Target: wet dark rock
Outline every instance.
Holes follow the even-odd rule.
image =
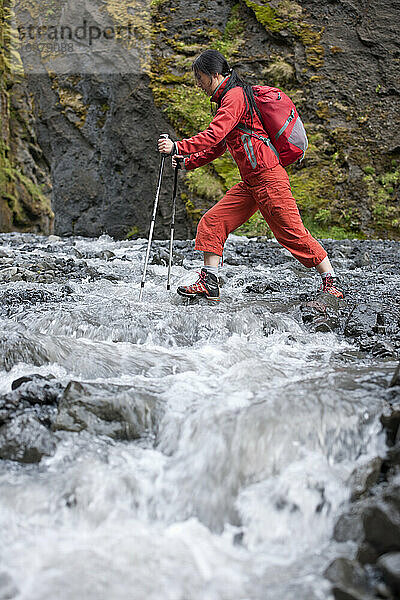
[[[356,590],[352,589],[349,590],[341,588],[343,587],[334,586],[332,590],[335,600],[376,600],[370,595],[366,596],[364,593],[360,593]]]
[[[11,600],[17,597],[19,591],[13,580],[10,575],[4,572],[0,572],[0,600]]]
[[[326,318],[326,307],[316,302],[311,302],[304,304],[300,307],[303,323],[313,323],[316,319]]]
[[[372,265],[371,264],[371,257],[369,252],[368,251],[362,252],[357,248],[355,249],[349,253],[349,257],[353,259],[352,260],[351,268],[358,268],[368,266]]]
[[[33,415],[28,413],[16,416],[9,422],[0,428],[0,458],[26,463],[34,463],[39,462],[43,456],[51,456],[54,452],[56,448],[56,437]]]
[[[83,264],[88,259],[101,259],[107,261],[116,257],[115,253],[109,250],[102,250],[96,251],[82,250],[80,251],[73,247],[73,253],[77,258],[84,259]]]
[[[356,558],[358,562],[362,565],[370,565],[375,564],[379,556],[379,554],[375,549],[371,543],[364,541],[359,545],[359,547],[356,554]]]
[[[275,501],[275,508],[278,510],[287,510],[292,513],[296,512],[300,510],[299,506],[296,503],[290,502],[285,498],[281,496]]]
[[[399,433],[400,411],[400,397],[392,403],[386,405],[381,421],[386,432],[389,448],[385,457],[371,461],[352,476],[354,488],[352,502],[347,512],[340,517],[335,526],[334,535],[337,541],[355,540],[358,544],[356,559],[357,570],[363,569],[368,578],[370,573],[374,573],[374,582],[369,577],[368,588],[365,598],[369,598],[375,593],[378,597],[393,600],[399,596],[398,576],[400,549],[400,485],[398,479],[400,456],[400,438]],[[333,590],[335,598],[344,597],[348,590],[342,586]],[[384,577],[386,583],[379,579],[381,573]],[[387,561],[383,559],[384,555],[390,557]]]
[[[338,300],[334,299],[333,306],[333,310],[328,306],[332,304],[330,298],[325,298],[326,295],[319,295],[318,299],[305,302],[300,305],[301,318],[304,324],[308,325],[310,330],[317,332],[328,332],[337,330],[340,326],[340,320],[334,309],[339,307],[335,304]]]
[[[385,358],[397,358],[397,352],[393,345],[387,341],[380,341],[375,343],[371,350],[371,354],[376,357]]]
[[[368,507],[365,511],[363,518],[365,540],[370,543],[379,555],[389,552],[396,551],[400,551],[400,522],[399,515],[396,515],[387,504],[382,503]]]
[[[400,482],[396,480],[392,480],[394,481],[385,482],[385,485],[382,485],[381,491],[384,502],[388,505],[389,509],[400,523]]]
[[[376,322],[373,328],[374,333],[381,334],[385,334],[386,332],[384,315],[381,313],[377,313],[376,318]]]
[[[373,328],[376,322],[376,307],[373,305],[361,303],[352,304],[352,308],[347,317],[343,334],[344,333],[347,337],[358,338],[366,335],[373,335]]]
[[[13,258],[0,258],[0,269],[7,267],[13,266],[14,262]]]
[[[10,393],[0,396],[0,458],[6,458],[23,462],[39,462],[42,455],[51,455],[54,450],[56,441],[51,431],[57,412],[56,406],[64,387],[50,376],[44,377],[38,374],[22,377],[14,381],[12,385],[13,389]],[[44,432],[48,430],[48,435]]]
[[[242,531],[235,534],[233,538],[233,544],[236,546],[241,546],[243,542],[244,536],[244,532]]]
[[[155,264],[164,266],[168,266],[169,262],[169,249],[163,248],[158,248],[154,253],[151,260],[151,264]],[[180,253],[175,250],[174,249],[172,259],[172,265],[182,265],[184,260],[184,256]]]
[[[386,460],[383,462],[386,472],[390,472],[392,476],[396,475],[399,471],[400,463],[400,439],[396,444],[388,450]]]
[[[375,584],[374,589],[376,595],[377,595],[378,599],[389,600],[396,600],[393,595],[389,587],[382,581],[379,581]]]
[[[268,282],[256,281],[246,286],[244,291],[247,293],[264,294],[268,292],[277,292],[281,289],[277,283],[269,281]]]
[[[363,538],[363,534],[362,509],[363,507],[359,505],[352,505],[347,512],[341,515],[335,525],[334,532],[334,539],[339,542],[343,542],[351,540],[360,542]]]
[[[271,282],[255,282],[246,286],[244,292],[251,294],[265,294],[268,292],[279,292],[279,286]]]
[[[132,387],[104,384],[86,383],[71,381],[66,388],[59,405],[59,409],[54,428],[78,432],[84,430],[97,435],[105,435],[114,439],[131,440],[153,433],[156,425],[156,408],[152,394],[136,391]]]
[[[55,380],[53,375],[43,376],[39,374],[32,374],[32,375],[20,377],[12,382],[11,386],[12,390],[19,390],[14,395],[15,398],[14,402],[19,402],[24,401],[30,404],[56,404],[64,388],[64,386],[59,382]],[[9,399],[12,394],[8,394]]]
[[[391,380],[389,386],[390,387],[400,386],[400,362],[399,362]]]
[[[174,240],[174,247],[181,248],[179,249],[192,250],[194,247],[194,241],[190,240]]]
[[[42,303],[59,303],[71,294],[73,290],[70,286],[65,285],[57,292],[50,291],[42,289],[34,289],[10,290],[6,292],[0,293],[0,308],[4,308],[7,315],[10,315],[14,312],[13,309],[26,305],[34,305]]]
[[[360,339],[359,343],[359,347],[361,351],[366,352],[371,352],[375,345],[379,343],[378,337],[370,335],[371,336],[364,337]]]
[[[83,260],[74,260],[72,257],[67,259],[55,256],[50,256],[45,259],[41,258],[36,261],[20,259],[18,266],[12,267],[13,271],[5,270],[0,271],[0,280],[9,281],[25,280],[37,283],[66,282],[70,280],[85,279],[92,281],[102,278],[102,274],[98,272],[95,268],[90,266]]]
[[[108,260],[114,257],[115,257],[115,255],[112,251],[108,250],[103,250],[105,251],[100,252],[99,257],[103,259]]]
[[[332,591],[336,600],[364,600],[373,599],[373,595],[365,572],[357,562],[344,558],[338,558],[333,561],[326,570],[324,576],[334,584]]]
[[[381,422],[384,427],[386,432],[387,442],[389,446],[393,446],[396,442],[400,440],[400,396],[397,397],[397,402],[386,406],[381,416]]]
[[[319,321],[321,322],[315,321],[314,324],[314,331],[323,333],[326,332],[334,332],[337,328],[339,326],[339,322],[337,319],[331,318],[330,319],[326,319]]]
[[[383,460],[379,457],[376,457],[363,466],[356,469],[352,474],[350,478],[350,483],[352,490],[351,500],[354,501],[359,499],[365,495],[379,480]]]
[[[18,268],[14,266],[12,266],[1,269],[0,274],[0,281],[4,282],[17,281],[22,279],[22,275],[18,272]]]
[[[400,552],[394,552],[385,554],[378,559],[377,564],[381,570],[383,574],[384,579],[393,590],[400,594]]]
[[[326,309],[331,309],[335,311],[342,309],[347,306],[346,300],[340,299],[330,294],[326,293],[318,292],[316,296],[315,301],[323,305],[325,305]]]
[[[235,256],[235,254],[233,253],[225,253],[224,256],[224,263],[228,265],[240,266],[243,262],[243,259],[239,256]]]

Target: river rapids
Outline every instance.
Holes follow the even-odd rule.
[[[201,263],[192,242],[176,241],[171,293],[166,291],[168,242],[155,241],[141,303],[138,298],[147,240],[116,241],[105,235],[97,239],[44,237],[27,234],[2,234],[0,256],[0,395],[0,597],[21,600],[328,600],[333,597],[323,571],[337,555],[353,557],[355,544],[334,541],[334,524],[349,504],[356,473],[373,458],[385,453],[385,440],[379,418],[384,407],[386,386],[397,364],[400,275],[398,270],[400,246],[397,242],[326,241],[351,300],[332,307],[318,299],[318,277],[300,265],[273,241],[231,237],[226,246],[221,303],[189,302],[175,294],[176,285],[192,282]],[[386,259],[374,265],[374,246]]]

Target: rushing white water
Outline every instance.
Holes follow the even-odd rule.
[[[145,241],[116,242],[104,235],[98,240],[61,240],[47,253],[45,239],[25,252],[31,263],[53,254],[69,259],[78,251],[87,264],[116,280],[70,280],[73,301],[20,305],[0,321],[4,368],[0,373],[0,393],[10,392],[12,380],[29,373],[52,374],[61,382],[82,381],[82,401],[93,383],[101,401],[132,416],[140,403],[151,402],[153,423],[137,441],[119,441],[101,433],[57,431],[58,443],[55,454],[32,466],[0,460],[0,572],[11,576],[18,600],[70,599],[201,600],[326,600],[332,597],[322,571],[337,554],[351,554],[353,547],[332,541],[332,527],[350,497],[349,477],[356,466],[383,452],[384,443],[378,418],[383,402],[373,381],[393,370],[393,363],[361,362],[353,357],[351,345],[331,333],[309,333],[288,309],[278,310],[272,303],[244,295],[241,283],[253,275],[245,266],[228,266],[221,303],[211,306],[202,301],[192,305],[165,290],[166,266],[150,265],[142,303],[138,299]],[[294,280],[298,277],[291,258],[277,267],[259,264],[257,274]],[[9,284],[13,291],[44,288],[55,293],[60,283],[30,284],[22,281]],[[172,285],[192,279],[195,272],[174,265]],[[23,248],[4,244],[9,255],[25,256]],[[107,249],[115,254],[112,261],[98,256]]]

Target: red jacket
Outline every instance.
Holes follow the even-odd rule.
[[[243,89],[238,86],[228,91],[222,99],[221,103],[213,119],[207,129],[190,138],[176,142],[178,153],[191,155],[184,160],[185,169],[190,170],[206,164],[220,156],[228,149],[238,166],[242,178],[245,182],[248,175],[252,175],[251,179],[254,181],[254,175],[266,168],[272,168],[278,164],[279,160],[272,150],[261,140],[243,133],[234,127],[240,122],[250,127],[251,121],[249,112],[246,108],[246,103]],[[257,115],[253,112],[253,121],[252,128],[257,134],[267,136]],[[226,77],[211,97],[211,101],[218,101],[229,77]]]

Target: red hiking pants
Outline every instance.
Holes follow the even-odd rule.
[[[287,249],[306,267],[315,267],[328,255],[323,247],[315,240],[304,226],[295,201],[292,195],[288,176],[285,170],[280,164],[270,169],[266,169],[254,176],[250,182],[240,182],[232,187],[219,202],[204,214],[198,225],[196,238],[195,249],[216,254],[222,256],[224,244],[229,234],[243,224],[259,209],[278,242]]]

